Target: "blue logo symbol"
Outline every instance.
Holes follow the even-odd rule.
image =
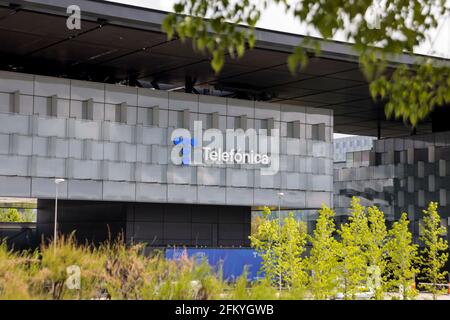
[[[191,161],[191,147],[196,147],[197,143],[196,139],[192,138],[184,138],[181,136],[173,139],[173,143],[176,145],[182,144],[182,148],[180,152],[180,156],[182,157],[182,165],[189,165]]]

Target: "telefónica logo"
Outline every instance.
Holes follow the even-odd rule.
[[[270,136],[267,129],[261,129],[257,130],[252,128],[246,130],[240,129],[227,129],[224,134],[220,129],[208,129],[203,132],[202,121],[194,121],[194,130],[193,137],[189,130],[184,128],[178,128],[172,131],[170,140],[174,145],[171,152],[171,160],[174,165],[208,165],[233,164],[250,165],[259,168],[261,175],[275,175],[279,170],[279,163],[280,141],[279,129],[270,129]]]

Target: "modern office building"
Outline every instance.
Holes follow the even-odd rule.
[[[347,152],[348,153],[371,150],[373,146],[373,142],[377,138],[368,136],[350,136],[346,137],[342,137],[333,139],[334,153],[334,163],[342,163],[347,161]],[[352,161],[351,157],[349,160]]]
[[[347,153],[347,161],[344,166],[335,167],[334,174],[334,206],[338,216],[345,217],[348,213],[351,197],[356,196],[362,199],[362,203],[368,206],[376,205],[384,211],[388,220],[393,221],[398,219],[403,212],[408,213],[415,240],[418,241],[420,222],[422,218],[422,212],[431,200],[439,203],[438,210],[442,218],[441,225],[450,227],[450,204],[449,200],[450,180],[449,168],[450,154],[450,132],[437,132],[430,134],[409,136],[402,138],[375,140],[373,150]],[[450,228],[446,228],[448,233]]]
[[[75,1],[81,11],[81,29],[66,28],[68,0],[0,0],[0,146],[0,196],[38,198],[37,233],[50,238],[53,233],[55,196],[58,192],[58,222],[60,232],[69,233],[76,229],[77,238],[101,241],[122,231],[128,241],[142,241],[155,246],[176,245],[247,246],[252,211],[260,210],[261,206],[280,206],[285,210],[311,212],[324,204],[333,205],[333,189],[336,207],[345,206],[346,189],[364,190],[358,194],[391,192],[389,185],[364,187],[372,178],[361,179],[361,188],[350,187],[345,183],[359,180],[351,173],[335,173],[333,188],[333,132],[379,137],[377,144],[388,144],[395,137],[408,136],[412,131],[401,122],[385,118],[382,104],[373,102],[365,79],[359,70],[358,56],[347,43],[323,42],[320,56],[311,55],[308,67],[297,75],[291,75],[286,65],[288,55],[303,38],[298,35],[258,29],[256,47],[239,60],[227,59],[223,71],[218,75],[211,70],[209,58],[193,50],[191,45],[176,39],[168,41],[160,26],[167,13],[109,2],[88,0]],[[416,130],[417,135],[450,129],[441,116],[428,118]],[[414,63],[414,57],[402,55],[390,62],[390,69],[400,63]],[[413,188],[428,200],[428,194],[418,181]],[[387,162],[370,162],[374,164],[395,165]],[[56,186],[55,178],[66,180]],[[410,204],[405,190],[404,204]]]
[[[124,229],[127,239],[144,240],[155,244],[218,245],[246,245],[250,224],[250,213],[252,206],[277,205],[279,192],[284,191],[283,206],[297,209],[318,208],[323,203],[332,204],[332,116],[329,110],[167,91],[8,72],[0,72],[0,79],[0,142],[1,158],[0,177],[1,195],[39,198],[38,229],[49,235],[53,229],[53,213],[55,193],[55,177],[67,180],[58,186],[61,231],[77,230],[78,235],[104,238],[109,227],[113,233]],[[212,128],[225,135],[227,130],[241,129],[247,152],[254,151],[269,155],[274,172],[264,172],[265,164],[230,162],[174,163],[172,156],[178,159],[178,146],[172,141],[179,136],[174,131],[183,128],[194,135],[195,122],[201,125],[199,138],[206,147],[206,132]],[[258,144],[250,149],[248,133],[251,127],[267,131],[280,130],[281,136],[257,134]],[[227,136],[223,148],[239,150]],[[193,159],[197,148],[193,147],[189,159]],[[277,140],[271,146],[269,139]],[[200,149],[204,159],[206,151]]]

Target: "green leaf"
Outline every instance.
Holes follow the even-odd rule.
[[[213,58],[211,62],[211,65],[216,74],[220,72],[224,64],[224,55],[222,51],[217,50],[213,52]]]
[[[163,31],[166,32],[168,40],[170,40],[173,38],[174,32],[173,27],[174,19],[173,15],[169,14],[163,21],[162,26]]]

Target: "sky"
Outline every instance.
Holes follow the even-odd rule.
[[[293,17],[288,15],[283,11],[282,7],[275,4],[272,4],[264,11],[257,26],[261,28],[304,35],[309,31],[314,35],[314,31],[311,31],[306,25],[302,24]],[[450,59],[450,16],[446,16],[441,18],[438,26],[435,30],[431,30],[427,37],[427,40],[422,45],[415,49],[414,53],[436,56]],[[173,4],[178,1],[172,0],[106,0],[116,2],[160,10],[165,11],[172,11]],[[333,138],[347,137],[348,135],[335,133]],[[336,35],[333,40],[344,41],[341,35]],[[450,0],[447,0],[447,1],[450,6]]]

